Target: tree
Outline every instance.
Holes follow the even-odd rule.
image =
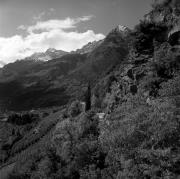
[[[132,45],[133,47],[138,53],[143,54],[151,54],[154,50],[154,46],[153,46],[155,39],[157,42],[161,42],[161,43],[165,41],[167,37],[166,33],[167,31],[167,27],[166,25],[162,23],[158,23],[143,21],[141,21],[139,25],[136,26],[134,31],[132,34]]]
[[[89,81],[88,85],[87,90],[85,97],[86,107],[86,111],[90,110],[91,108],[91,86]]]

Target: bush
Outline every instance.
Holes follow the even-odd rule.
[[[168,97],[180,95],[180,86],[179,84],[180,80],[180,76],[176,76],[176,77],[170,80],[168,80],[168,81],[161,84],[161,90],[160,88],[159,92],[161,96],[166,96]]]
[[[79,101],[76,101],[72,102],[72,103],[69,108],[68,111],[69,115],[73,117],[77,116],[78,115],[82,112],[82,106],[80,102]]]
[[[9,116],[7,122],[18,125],[24,125],[29,124],[35,121],[39,118],[39,115],[32,114],[28,113],[24,114],[20,115],[22,114],[13,114]]]
[[[63,160],[65,165],[58,169],[65,172],[62,174],[61,172],[61,177],[72,178],[84,178],[92,176],[100,177],[100,169],[104,167],[104,159],[105,159],[103,151],[102,151],[98,141],[99,130],[98,125],[98,121],[95,115],[96,113],[93,111],[88,111],[88,113],[80,114],[82,115],[77,116],[72,120],[67,119],[59,123],[54,134],[54,142],[58,156]]]
[[[179,70],[180,66],[180,62],[179,58],[180,58],[179,52],[174,52],[171,46],[167,43],[163,43],[158,50],[155,51],[154,56],[154,61],[153,63],[154,69],[159,77],[164,78],[172,78],[175,73]]]
[[[142,21],[141,20],[140,24],[135,27],[135,31],[132,34],[132,45],[135,50],[139,53],[151,54],[154,50],[154,41],[161,42],[165,41],[167,37],[166,33],[167,29],[166,25],[165,24],[157,23]]]
[[[175,178],[179,175],[178,168],[178,162],[180,162],[180,157],[178,153],[180,147],[178,142],[180,139],[180,134],[179,121],[177,115],[173,112],[176,110],[176,106],[168,100],[169,101],[162,101],[154,100],[152,106],[141,105],[137,103],[138,99],[134,98],[136,105],[132,106],[132,102],[123,104],[116,110],[116,114],[111,114],[111,117],[108,119],[110,123],[105,123],[100,126],[101,134],[99,138],[101,143],[104,150],[108,152],[106,159],[106,164],[107,168],[105,170],[109,175],[109,177],[115,175],[111,178],[125,178],[123,179],[132,178],[164,178],[169,176]],[[125,108],[124,110],[121,108]]]
[[[48,116],[50,114],[48,112],[44,112],[42,116],[44,118]]]

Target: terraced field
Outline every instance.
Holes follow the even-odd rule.
[[[0,168],[0,178],[6,179],[8,173],[13,170],[14,166],[17,167],[18,163],[25,160],[33,155],[38,150],[42,150],[46,148],[46,146],[48,146],[52,136],[53,132],[53,130],[59,120],[63,120],[62,115],[63,110],[60,110],[60,111],[53,113],[46,117],[42,120],[40,122],[36,128],[38,129],[35,133],[35,129],[33,129],[12,147],[10,154],[10,156],[6,161]]]

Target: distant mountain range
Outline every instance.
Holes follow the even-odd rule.
[[[128,52],[128,48],[126,36],[129,31],[127,28],[119,26],[111,31],[104,40],[96,42],[89,43],[82,48],[70,53],[54,49],[49,49],[44,53],[35,53],[30,57],[5,65],[0,71],[0,109],[17,110],[22,110],[34,108],[46,107],[66,104],[74,98],[81,98],[85,91],[88,82],[93,82],[96,78],[100,76],[117,63],[124,60]]]
[[[50,48],[48,49],[44,52],[37,52],[28,57],[27,57],[24,59],[21,60],[27,60],[44,61],[48,61],[54,59],[60,58],[65,55],[70,54],[83,54],[90,53],[92,51],[104,41],[102,40],[98,41],[96,41],[90,42],[82,47],[81,49],[77,49],[76,51],[68,52],[62,50],[58,50],[54,48]],[[2,61],[0,61],[0,67],[5,65],[6,64]]]
[[[28,59],[39,60],[44,61],[53,60],[51,59],[59,58],[69,53],[61,50],[57,50],[53,48],[49,48],[48,50],[47,48],[47,51],[43,53],[44,52],[40,53],[35,53],[29,57],[25,58]]]

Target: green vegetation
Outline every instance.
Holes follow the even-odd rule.
[[[163,23],[157,23],[145,21],[141,21],[139,25],[136,26],[134,31],[132,34],[132,44],[137,53],[139,53],[144,54],[142,53],[148,54],[152,54],[152,53],[156,47],[157,46],[154,46],[155,41],[157,43],[161,43],[165,41],[167,37],[167,26]]]
[[[13,115],[8,118],[8,121],[3,128],[7,129],[5,138],[9,139],[1,146],[2,156],[1,163],[16,161],[15,166],[8,179],[20,178],[25,179],[137,179],[175,179],[180,177],[180,109],[180,47],[169,44],[168,39],[169,21],[163,20],[163,22],[151,21],[147,20],[140,22],[132,33],[129,33],[125,38],[117,32],[112,31],[104,41],[90,54],[91,58],[97,55],[97,62],[102,63],[102,59],[112,54],[117,56],[117,51],[121,49],[119,46],[125,43],[129,48],[129,55],[123,58],[117,58],[111,68],[106,68],[99,77],[91,81],[91,78],[96,70],[97,64],[91,66],[94,71],[86,66],[87,73],[94,73],[90,78],[83,76],[84,84],[79,83],[79,87],[72,86],[77,83],[78,75],[76,80],[68,81],[73,83],[66,88],[71,91],[82,87],[81,92],[83,91],[81,97],[86,103],[86,110],[84,110],[82,103],[78,98],[64,107],[64,110],[52,110],[54,114],[44,111],[42,112],[43,119],[39,120],[30,115]],[[166,1],[161,4],[155,5],[151,13],[159,13],[159,9],[173,9],[173,2],[177,5],[174,1]],[[168,18],[174,18],[173,11],[166,11]],[[109,51],[106,52],[102,51],[105,49]],[[88,87],[86,86],[89,81]]]
[[[33,122],[39,118],[39,116],[34,114],[30,114],[26,113],[28,114],[23,114],[21,115],[17,114],[13,114],[9,116],[7,122],[15,125],[23,125],[28,124]]]

